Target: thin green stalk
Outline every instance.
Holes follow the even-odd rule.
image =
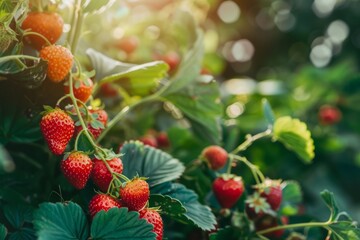
[[[71,45],[73,40],[74,28],[77,16],[77,8],[78,4],[77,2],[74,6],[70,22],[70,31],[68,32],[66,42],[67,40],[67,44]],[[78,2],[80,1],[81,3],[81,0],[78,0]]]
[[[232,164],[233,164],[234,156],[233,155],[229,155],[229,161],[227,170],[227,174],[231,174]]]
[[[83,132],[87,130],[83,129],[78,133],[78,134],[75,141],[74,146],[75,151],[79,150],[78,149],[78,142],[80,138],[80,136],[82,133]]]
[[[156,94],[152,95],[151,95],[131,105],[125,107],[109,122],[107,126],[100,135],[97,140],[97,144],[98,143],[104,138],[108,131],[110,131],[126,114],[131,110],[135,108],[135,107],[144,103],[153,101],[160,100],[160,97]]]
[[[233,154],[237,154],[237,153],[245,150],[250,146],[251,146],[253,142],[264,137],[268,136],[272,134],[272,130],[271,129],[267,129],[266,131],[258,133],[258,134],[251,136],[253,135],[248,135],[246,136],[246,140],[231,152]]]
[[[275,231],[285,229],[303,228],[310,227],[323,227],[327,229],[329,229],[326,227],[332,223],[330,222],[308,222],[306,223],[301,223],[285,225],[278,226],[270,228],[264,230],[258,231],[256,233],[261,235]]]
[[[253,164],[244,157],[239,156],[232,154],[228,154],[231,156],[236,160],[243,162],[251,171],[254,178],[257,184],[264,182],[265,178],[264,174],[261,172],[257,166]]]
[[[24,33],[23,36],[24,37],[28,35],[33,35],[37,36],[41,38],[46,42],[48,46],[52,45],[51,43],[46,37],[39,33],[35,32],[28,31]]]
[[[78,10],[78,15],[76,20],[75,31],[73,39],[71,45],[71,51],[75,56],[77,46],[78,44],[79,39],[81,34],[83,21],[84,17],[84,14],[82,12],[81,6]]]
[[[0,63],[9,61],[14,60],[18,60],[20,58],[32,60],[36,61],[40,59],[38,57],[34,57],[26,55],[10,55],[8,56],[0,57]]]

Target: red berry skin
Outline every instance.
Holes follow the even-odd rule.
[[[156,148],[158,147],[158,143],[155,137],[151,135],[146,135],[141,137],[140,136],[139,141],[140,141],[145,145],[146,145]]]
[[[82,152],[76,151],[78,152],[72,152],[65,160],[61,161],[61,170],[66,179],[77,189],[79,189],[79,190],[84,188],[87,182],[90,177],[93,166],[93,163],[89,157],[89,156]]]
[[[239,200],[242,195],[244,191],[244,186],[241,177],[225,178],[223,176],[219,176],[221,177],[216,178],[212,186],[213,191],[218,201],[223,208],[229,208],[233,207],[238,200]]]
[[[30,12],[22,23],[22,29],[24,30],[28,29],[34,32],[38,33],[42,35],[47,39],[48,39],[51,44],[54,44],[60,37],[62,35],[64,23],[62,18],[59,14],[52,12]],[[25,37],[25,40],[38,50],[39,50],[48,44],[41,37],[34,35],[29,35]]]
[[[146,221],[154,226],[153,232],[157,234],[156,240],[162,240],[163,238],[163,223],[162,219],[160,215],[156,210],[146,208],[140,211],[139,210],[140,218],[147,220]]]
[[[342,116],[342,115],[339,109],[333,106],[327,105],[325,105],[321,107],[319,111],[319,120],[322,125],[332,125],[337,123],[341,120]]]
[[[144,208],[145,207],[150,195],[149,186],[147,182],[146,181],[139,178],[135,178],[135,179],[129,182],[125,185],[125,187],[120,188],[120,191],[119,191],[122,202],[125,206],[127,206],[130,211],[138,211]]]
[[[245,211],[247,215],[250,220],[255,220],[261,218],[263,215],[264,217],[264,212],[260,211],[261,212],[256,212],[254,208],[250,206],[246,203],[245,207]]]
[[[101,160],[94,158],[96,159],[93,159],[94,164],[92,174],[92,179],[95,185],[103,192],[107,192],[110,183],[112,179],[112,175],[111,174],[108,170],[104,162]],[[114,173],[115,172],[121,174],[123,170],[123,166],[122,162],[120,158],[115,158],[106,161]]]
[[[255,222],[255,227],[256,231],[259,231],[279,226],[277,218],[269,215],[266,215],[256,221]],[[284,229],[280,229],[280,230],[273,231],[265,234],[263,235],[271,239],[277,239],[282,237],[285,231]],[[284,223],[282,218],[281,220],[283,224],[287,224],[285,221]]]
[[[118,46],[119,48],[128,54],[130,54],[134,52],[137,48],[139,44],[139,39],[135,36],[128,36],[123,38],[119,41]]]
[[[97,194],[90,200],[89,205],[89,212],[92,219],[98,212],[102,210],[107,211],[112,208],[116,207],[118,208],[122,207],[120,203],[115,199],[108,195],[104,194]]]
[[[48,61],[47,76],[50,80],[56,83],[61,82],[67,76],[71,69],[73,62],[73,56],[69,49],[59,45],[52,45],[42,48],[39,55],[41,59]]]
[[[158,146],[158,147],[163,148],[168,148],[170,146],[170,142],[168,136],[166,132],[161,132],[157,134],[156,139]]]
[[[207,162],[209,166],[212,170],[218,170],[225,166],[226,163],[228,158],[228,153],[222,148],[218,146],[214,145],[208,147],[203,150],[202,155]]]
[[[109,83],[105,83],[100,86],[100,91],[103,96],[108,97],[114,97],[118,95],[118,93],[116,89]]]
[[[52,152],[56,155],[60,155],[64,152],[66,147],[73,135],[75,127],[74,122],[68,114],[59,108],[54,109],[49,111],[42,117],[40,124],[41,131],[46,141],[51,152]]]
[[[178,53],[173,51],[171,51],[162,57],[161,59],[169,65],[169,71],[171,72],[175,70],[178,66],[180,62],[180,57]]]
[[[74,78],[73,85],[73,90],[75,98],[76,98],[84,103],[86,103],[90,96],[91,96],[93,88],[93,81],[89,78],[85,81],[87,81],[87,86],[84,82],[84,80],[81,80]],[[69,94],[70,92],[70,87],[68,86],[64,86],[64,90],[65,94]]]
[[[269,187],[268,191],[262,191],[260,195],[262,197],[264,197],[269,204],[271,208],[275,211],[277,211],[279,208],[281,204],[282,200],[282,190],[280,185],[276,186],[273,186]]]

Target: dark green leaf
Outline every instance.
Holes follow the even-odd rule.
[[[179,178],[185,169],[183,165],[179,160],[174,158],[169,154],[158,149],[153,148],[148,146],[144,146],[141,142],[135,141],[137,142],[132,141],[124,144],[121,150],[121,154],[124,154],[122,158],[124,169],[123,174],[130,178],[131,178],[137,175],[147,177],[147,181],[151,187],[159,184]]]
[[[216,144],[220,142],[221,136],[220,118],[222,115],[222,108],[218,84],[214,81],[209,83],[197,82],[190,84],[180,91],[164,97],[182,111],[185,116],[189,119],[195,134],[205,141]]]
[[[111,6],[114,2],[115,1],[107,0],[95,0],[97,1],[92,0],[90,1],[85,1],[86,4],[83,5],[83,12],[86,13],[94,13],[100,10],[102,10]]]
[[[335,200],[334,195],[333,193],[328,191],[329,190],[325,190],[321,192],[321,196],[323,200],[326,204],[329,209],[330,209],[331,213],[330,219],[333,220],[335,220],[337,217],[339,213],[339,210],[337,204]]]
[[[78,150],[81,151],[85,152],[94,150],[92,145],[86,136],[84,132],[81,132],[79,137],[78,144]]]
[[[153,226],[144,220],[139,218],[139,213],[134,211],[128,212],[127,208],[113,208],[106,212],[102,211],[98,213],[94,218],[91,227],[91,238],[95,240],[106,239],[118,239],[131,240],[135,239],[150,240],[156,240],[156,235],[152,232]]]
[[[5,240],[6,234],[7,236],[7,231],[6,227],[2,224],[0,224],[0,240]]]
[[[15,168],[14,162],[13,161],[8,153],[4,147],[0,144],[0,173],[3,172],[10,172],[14,170]]]
[[[38,240],[46,240],[50,239],[55,240],[60,240],[77,239],[84,240],[88,239],[89,233],[88,225],[86,217],[83,211],[80,206],[72,202],[66,203],[45,203],[41,204],[39,209],[35,211],[34,220],[34,226],[37,232]]]
[[[215,228],[216,220],[210,208],[199,203],[197,194],[193,191],[186,188],[183,184],[173,183],[168,182],[157,186],[151,189],[152,194],[157,194],[167,195],[171,197],[180,201],[185,209],[186,209],[186,213],[180,216],[171,216],[175,219],[182,222],[192,223],[204,230],[207,231],[211,230]]]
[[[275,117],[271,106],[267,99],[263,99],[262,104],[263,102],[263,109],[264,115],[269,124],[272,125],[275,123]]]
[[[9,235],[9,240],[33,240],[37,239],[36,234],[34,230],[30,228],[23,228],[19,230],[11,233]]]
[[[298,204],[301,203],[302,199],[302,193],[300,185],[297,182],[293,181],[285,181],[283,184],[284,186],[282,190],[282,200],[280,212],[284,215],[293,215],[297,213],[298,209]]]
[[[327,227],[332,231],[331,239],[336,240],[360,240],[360,230],[358,227],[357,229],[356,223],[351,222],[347,221],[341,221],[333,223]]]
[[[4,215],[11,225],[13,228],[18,229],[22,228],[23,224],[26,222],[31,223],[33,219],[33,209],[32,207],[21,204],[22,205],[6,205],[4,208]]]
[[[88,49],[86,52],[91,61],[93,66],[96,71],[96,80],[101,84],[111,82],[119,85],[126,90],[131,94],[136,95],[147,95],[154,91],[159,84],[161,79],[163,79],[167,73],[168,67],[164,62],[160,61],[156,61],[138,65],[123,63],[110,58],[92,49]]]
[[[152,207],[160,207],[161,213],[171,216],[178,216],[183,214],[187,211],[186,210],[183,206],[179,200],[172,198],[169,196],[158,194],[154,194],[150,196],[149,202],[149,206]]]

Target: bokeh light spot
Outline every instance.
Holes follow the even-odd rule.
[[[231,1],[224,1],[219,7],[217,12],[219,17],[223,22],[227,23],[231,23],[235,22],[239,19],[241,12],[239,7],[235,2]]]

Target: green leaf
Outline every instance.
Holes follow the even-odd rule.
[[[6,205],[4,208],[4,214],[6,218],[13,228],[18,229],[22,228],[24,223],[26,222],[31,223],[33,219],[33,208],[29,206],[23,204],[19,205]]]
[[[328,191],[329,190],[325,190],[320,193],[320,194],[323,200],[327,206],[330,210],[331,214],[330,218],[331,220],[335,220],[338,217],[339,211],[337,204],[335,200],[334,195],[333,193]]]
[[[190,84],[180,91],[163,97],[176,106],[189,120],[192,126],[194,133],[201,139],[214,144],[218,144],[221,139],[221,132],[220,119],[222,115],[222,108],[218,84],[214,81],[204,83],[200,77],[197,82]]]
[[[158,86],[160,82],[166,75],[168,70],[168,66],[162,61],[156,61],[138,65],[123,63],[110,58],[92,49],[88,49],[86,52],[91,61],[93,66],[96,71],[96,80],[101,84],[107,83],[111,82],[119,85],[123,88],[128,91],[128,94],[145,96],[153,92]]]
[[[300,185],[297,182],[293,181],[285,181],[283,184],[284,186],[282,190],[282,200],[281,207],[280,211],[282,215],[286,215],[290,216],[291,215],[295,215],[298,211],[298,204],[301,203],[302,199],[302,193]]]
[[[273,130],[273,136],[274,140],[277,140],[281,142],[289,149],[294,151],[301,159],[309,164],[314,157],[314,144],[310,132],[307,128],[306,124],[297,119],[292,118],[287,116],[284,117],[278,118],[275,122]]]
[[[263,109],[264,115],[269,124],[272,125],[275,123],[275,117],[271,106],[267,99],[263,99],[262,102]]]
[[[158,194],[152,194],[150,197],[149,202],[149,206],[152,207],[160,207],[162,215],[163,214],[165,214],[171,216],[178,216],[183,214],[186,213],[186,210],[180,201],[169,196]]]
[[[201,30],[197,28],[193,18],[189,13],[181,11],[176,13],[172,21],[180,23],[176,26],[182,28],[186,27],[186,29],[180,29],[181,32],[184,32],[183,36],[188,36],[193,43],[183,57],[181,62],[179,65],[178,70],[170,80],[168,84],[161,90],[161,95],[165,96],[179,91],[181,89],[191,83],[199,75],[201,68],[204,53],[203,42],[203,34]]]
[[[85,152],[92,151],[93,149],[93,147],[89,140],[86,136],[84,131],[82,132],[81,132],[79,137],[78,144],[78,150],[81,151]]]
[[[96,13],[97,11],[104,10],[107,8],[109,8],[114,2],[115,1],[107,0],[92,0],[88,1],[85,1],[85,4],[82,6],[84,14],[85,13]]]
[[[80,206],[72,202],[66,203],[42,203],[37,211],[35,211],[34,218],[34,226],[37,232],[38,240],[46,240],[50,239],[55,240],[60,240],[77,239],[84,240],[88,239],[89,233],[88,225],[86,217],[83,211]]]
[[[2,224],[0,224],[0,240],[5,240],[6,234],[7,236],[7,231],[6,227]]]
[[[0,173],[3,172],[10,172],[14,170],[15,168],[14,162],[13,161],[8,153],[4,147],[0,144]]]
[[[141,142],[137,141],[130,141],[129,143],[125,143],[121,149],[121,154],[124,154],[122,158],[121,157],[124,167],[123,174],[130,178],[131,178],[137,175],[147,177],[147,181],[150,186],[153,186],[179,178],[183,172],[185,168],[179,160],[174,158],[169,154],[158,149],[153,148],[148,146],[144,146]]]
[[[128,212],[127,208],[111,208],[108,212],[100,211],[94,218],[91,227],[91,237],[93,240],[108,239],[117,239],[130,240],[134,239],[151,240],[156,240],[156,234],[152,232],[153,226],[143,219],[139,219],[139,213],[134,211]]]
[[[36,234],[34,230],[30,228],[22,228],[17,231],[9,233],[9,240],[33,240],[37,239]]]
[[[356,223],[348,221],[341,221],[333,223],[327,227],[332,231],[331,239],[336,240],[360,240],[360,230],[358,227],[357,229]]]
[[[215,229],[216,219],[212,212],[210,208],[199,203],[197,194],[193,191],[186,188],[183,184],[173,183],[168,182],[157,186],[151,189],[151,194],[158,194],[167,195],[171,197],[180,201],[186,210],[184,214],[176,216],[171,216],[176,220],[182,222],[191,223],[199,227],[203,230],[208,231]]]

